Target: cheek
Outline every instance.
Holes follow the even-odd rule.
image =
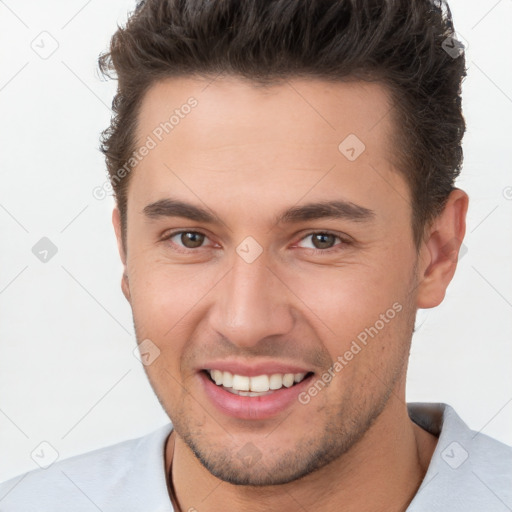
[[[186,374],[182,373],[182,362],[191,338],[200,320],[198,315],[204,314],[201,309],[201,299],[206,293],[205,273],[192,266],[182,267],[172,266],[157,260],[134,258],[137,263],[129,268],[130,278],[131,305],[138,344],[148,339],[158,347],[159,355],[151,364],[144,367],[148,377],[156,393],[169,409],[171,402],[177,404],[183,401],[183,386],[191,375],[188,369]]]
[[[377,374],[386,380],[393,380],[390,374],[395,374],[399,368],[410,340],[411,306],[410,290],[411,260],[396,264],[399,255],[388,254],[384,257],[359,263],[354,262],[335,268],[318,268],[314,271],[290,273],[287,278],[293,285],[293,291],[307,305],[301,309],[309,324],[315,327],[316,332],[333,362],[339,361],[334,387],[355,394],[360,393],[354,389],[364,382],[364,393],[378,390]]]
[[[354,262],[343,266],[318,268],[312,267],[307,270],[292,273],[283,268],[284,280],[304,305],[302,309],[313,325],[318,325],[322,332],[330,337],[334,333],[342,339],[355,335],[364,328],[372,325],[396,303],[403,305],[408,289],[410,276],[405,265],[396,266],[375,262],[358,263]],[[389,317],[395,312],[391,311]]]
[[[179,345],[189,339],[192,332],[196,329],[205,313],[204,309],[207,302],[208,293],[212,290],[218,280],[217,272],[213,272],[210,267],[198,265],[172,265],[160,259],[140,256],[133,254],[133,260],[128,264],[132,311],[139,341],[146,338],[154,340],[160,347],[161,351],[180,353]]]

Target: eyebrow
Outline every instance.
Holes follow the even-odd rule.
[[[197,222],[214,223],[218,220],[214,215],[204,208],[173,199],[162,199],[148,205],[143,210],[144,214],[151,219],[156,219],[162,217],[183,217]]]
[[[324,202],[312,203],[290,208],[276,218],[276,224],[285,223],[296,223],[304,221],[321,219],[325,218],[342,219],[358,222],[370,222],[375,216],[375,212],[372,210],[348,201],[337,200]]]
[[[310,220],[316,220],[325,218],[350,220],[356,222],[368,222],[374,219],[375,215],[374,211],[348,201],[336,200],[337,201],[316,202],[290,208],[277,216],[274,220],[275,224],[288,224],[297,223]],[[157,219],[163,217],[182,217],[196,222],[213,223],[219,222],[218,218],[205,208],[187,203],[179,200],[167,198],[159,200],[146,206],[142,211],[149,219]]]

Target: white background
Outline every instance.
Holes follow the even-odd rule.
[[[62,458],[136,436],[140,436],[168,421],[132,352],[135,346],[130,310],[120,290],[121,267],[110,222],[113,199],[96,200],[92,195],[93,188],[105,182],[105,165],[98,148],[98,133],[108,125],[115,84],[99,80],[95,61],[119,23],[123,23],[135,2],[125,0],[21,1],[7,0],[0,2],[1,73],[0,78],[0,135],[2,142],[0,170],[0,481],[37,466],[29,455],[43,440],[52,444]],[[441,307],[419,312],[419,328],[413,339],[407,401],[440,401],[450,403],[471,427],[512,445],[512,199],[512,143],[512,73],[510,63],[512,48],[512,1],[451,1],[457,31],[467,42],[468,76],[463,86],[464,110],[468,128],[464,141],[465,163],[458,185],[469,193],[471,201],[468,217],[467,249]],[[31,249],[45,235],[59,248],[57,254],[47,263],[40,262]],[[32,48],[43,36],[47,50],[58,43],[57,51],[44,60]]]

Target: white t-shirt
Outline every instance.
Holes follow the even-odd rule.
[[[166,484],[164,453],[165,441],[173,428],[169,424],[141,438],[127,441],[54,463],[49,468],[35,470],[0,484],[0,512],[173,512]],[[470,430],[449,405],[431,403],[410,403],[407,408],[413,421],[439,438],[425,478],[406,512],[434,512],[438,511],[461,512],[504,512],[512,510],[512,448],[485,435]]]

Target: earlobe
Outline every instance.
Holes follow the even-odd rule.
[[[117,241],[118,249],[121,261],[123,265],[123,274],[121,282],[121,288],[124,295],[126,299],[130,302],[130,292],[128,276],[127,271],[127,262],[126,253],[123,240],[122,232],[122,228],[121,217],[119,209],[115,207],[112,214],[112,221]]]
[[[121,213],[116,205],[112,213],[112,222],[114,229],[116,237],[119,255],[124,266],[126,267],[126,254],[123,241],[122,232]]]
[[[465,192],[459,189],[455,189],[450,194],[443,210],[433,222],[429,228],[429,233],[420,251],[420,260],[418,280],[417,308],[431,308],[440,304],[445,296],[446,290],[455,272],[462,243],[465,234],[466,222],[466,216],[469,198]]]
[[[123,294],[129,303],[131,303],[131,297],[129,285],[128,276],[126,272],[123,272],[123,274],[121,282],[121,287]]]

